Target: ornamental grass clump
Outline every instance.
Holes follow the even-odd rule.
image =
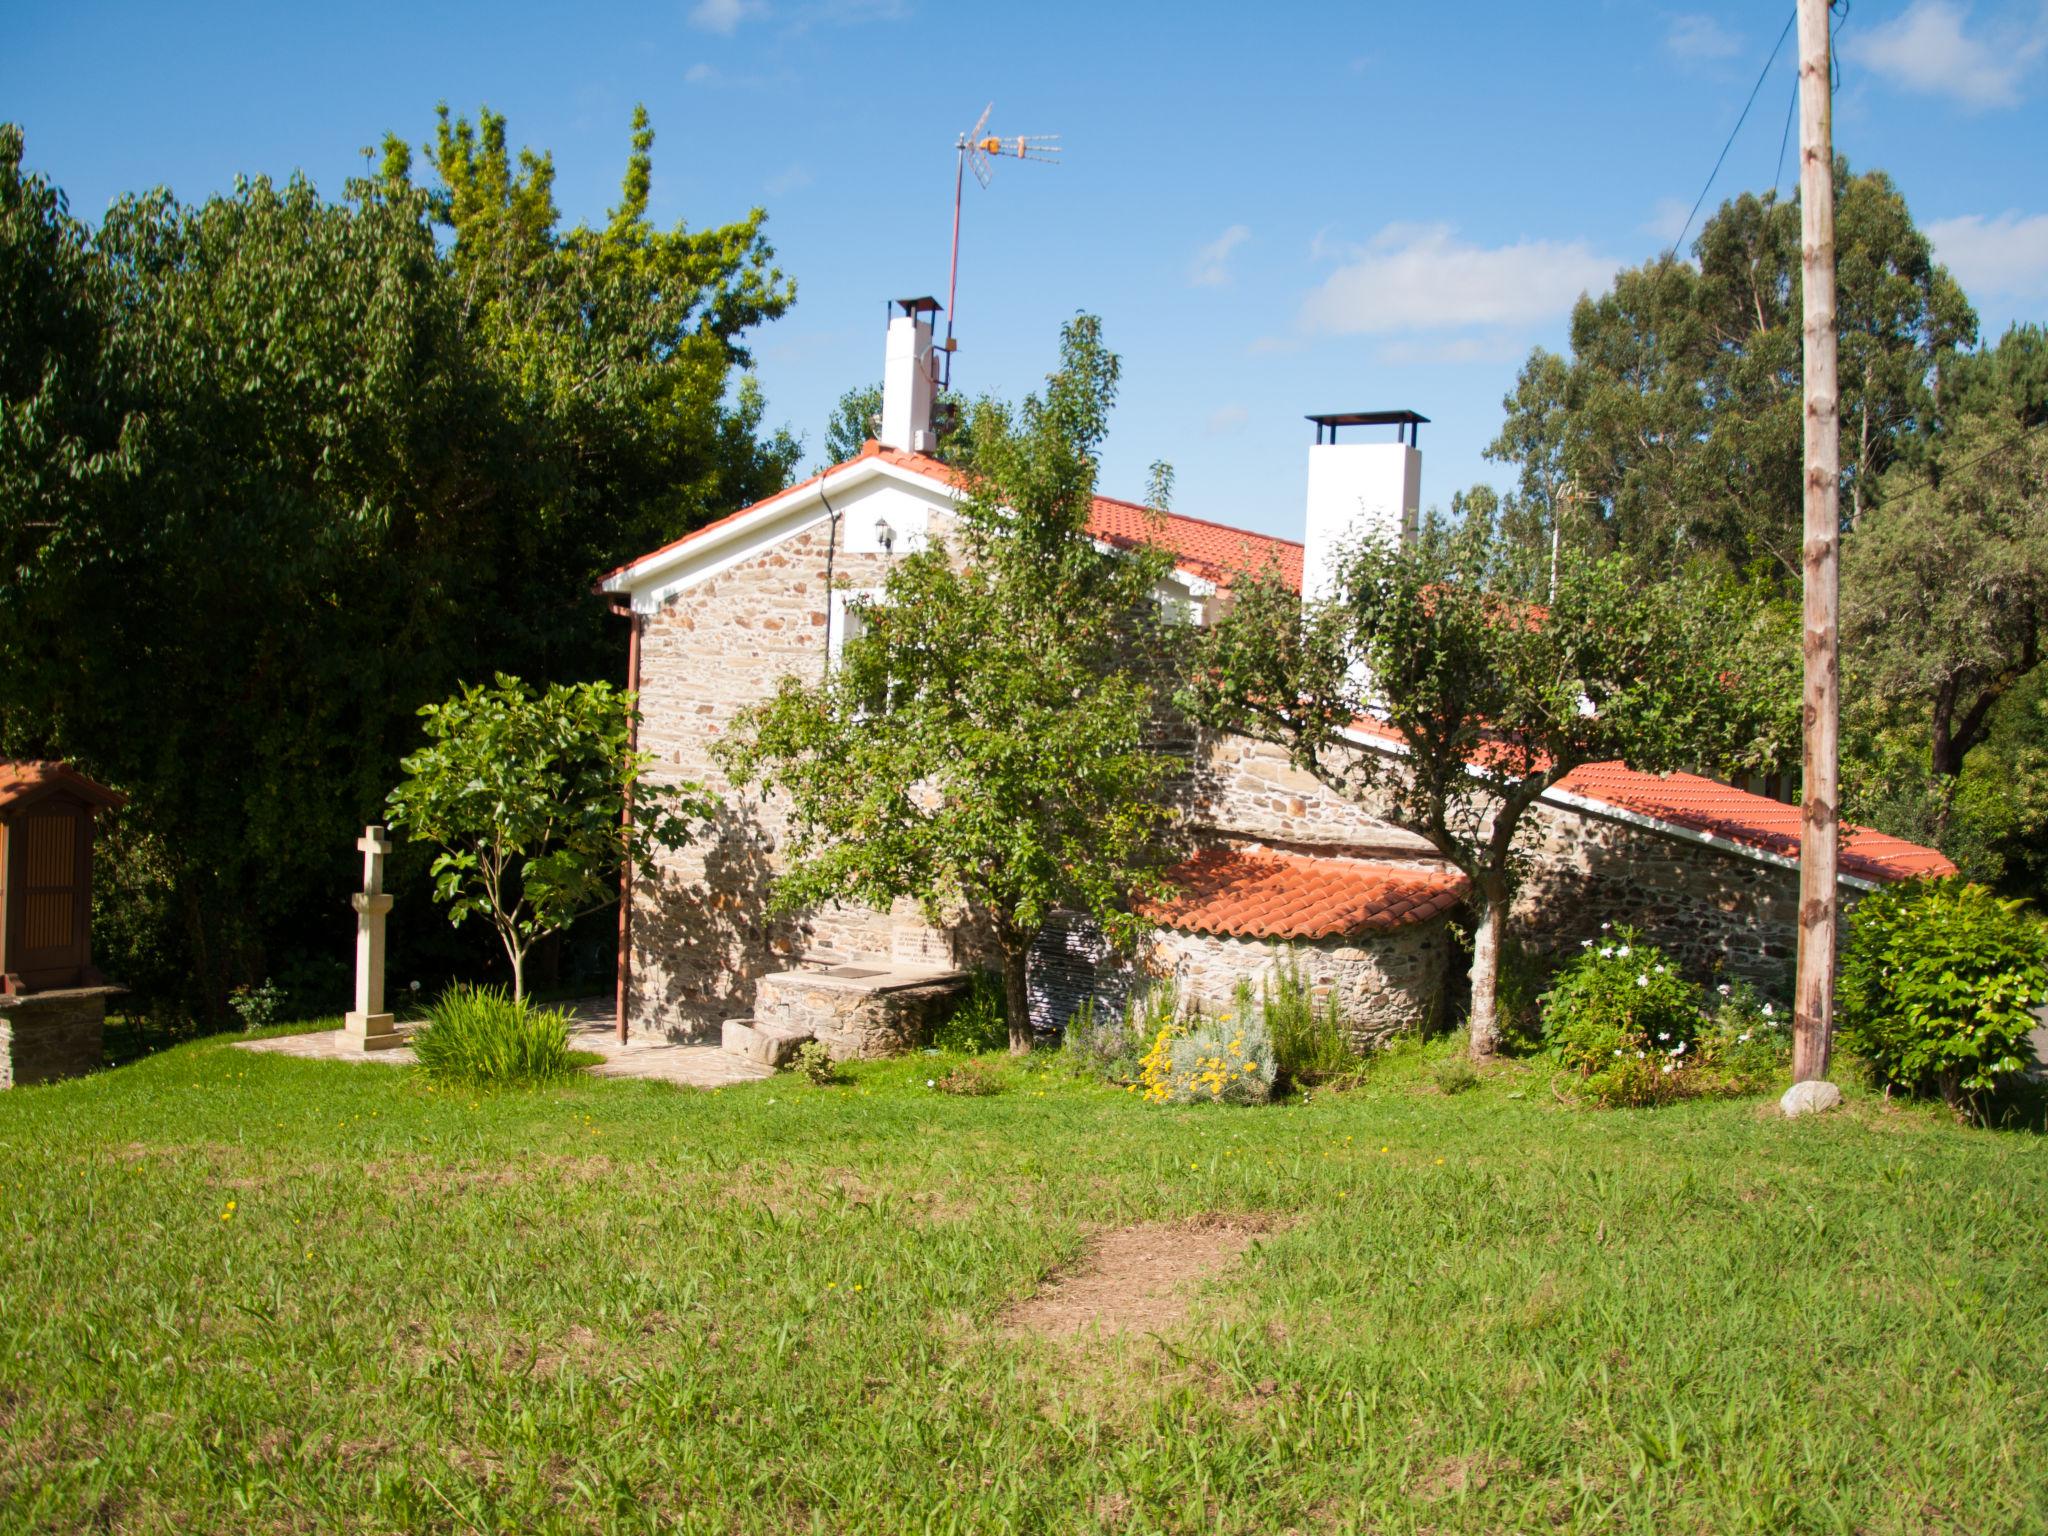
[[[2018,1095],[2032,1054],[2027,1036],[2038,1022],[2032,1011],[2048,1003],[2048,928],[2019,901],[2002,899],[1983,886],[1950,879],[1893,886],[1868,894],[1850,916],[1838,991],[1843,1044],[1864,1057],[1879,1084],[1913,1093],[1937,1094],[1961,1115],[1978,1120],[1992,1118],[1996,1101]]]
[[[1344,1027],[1335,987],[1331,988],[1321,1004],[1317,1005],[1309,976],[1299,956],[1292,954],[1259,982],[1255,1009],[1270,1036],[1279,1079],[1294,1086],[1312,1086],[1357,1075],[1363,1064]],[[1238,987],[1235,1013],[1246,1018],[1254,1012],[1253,994],[1248,981]]]
[[[1681,976],[1676,966],[1632,930],[1604,928],[1600,942],[1587,941],[1580,954],[1561,968],[1544,1004],[1544,1033],[1563,1064],[1578,1075],[1582,1092],[1604,1105],[1640,1107],[1669,1102],[1698,1091],[1701,988]]]
[[[502,988],[460,985],[450,987],[428,1011],[427,1022],[413,1035],[412,1046],[417,1060],[430,1079],[489,1087],[525,1086],[558,1079],[577,1069],[579,1058],[569,1047],[569,1016],[558,1010],[541,1009],[509,996]]]
[[[1227,1013],[1214,1018],[1192,1011],[1160,1028],[1140,1065],[1139,1085],[1147,1103],[1209,1103],[1260,1104],[1271,1099],[1277,1070],[1270,1035],[1260,1019]]]

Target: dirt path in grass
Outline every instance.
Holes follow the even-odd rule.
[[[1094,1331],[1106,1334],[1159,1331],[1177,1321],[1185,1311],[1192,1283],[1236,1261],[1254,1237],[1272,1229],[1273,1222],[1259,1216],[1209,1216],[1171,1223],[1146,1223],[1099,1233],[1093,1237],[1078,1264],[1053,1275],[1031,1297],[1007,1309],[999,1322],[1011,1336],[1028,1335],[1068,1338]]]

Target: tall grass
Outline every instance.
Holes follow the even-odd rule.
[[[1259,983],[1257,1006],[1269,1032],[1278,1069],[1284,1080],[1297,1085],[1312,1085],[1355,1074],[1363,1064],[1346,1031],[1334,987],[1319,1006],[1314,999],[1312,985],[1300,958],[1292,954]],[[1248,983],[1239,984],[1239,1011],[1250,1012],[1251,990]]]
[[[429,1010],[427,1023],[413,1036],[412,1047],[421,1066],[434,1080],[486,1086],[510,1086],[548,1081],[568,1075],[578,1064],[569,1047],[569,1018],[565,1012],[535,1008],[529,1003],[512,999],[502,988],[458,985],[450,987]]]

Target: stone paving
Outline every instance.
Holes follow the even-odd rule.
[[[610,999],[587,999],[563,1005],[573,1016],[571,1048],[599,1053],[605,1060],[587,1069],[596,1076],[652,1079],[707,1089],[772,1076],[774,1069],[725,1051],[715,1044],[672,1041],[660,1034],[635,1035],[622,1045],[616,1037],[615,1016]],[[369,1052],[353,1048],[341,1029],[234,1042],[241,1049],[286,1055],[302,1059],[392,1065],[412,1065],[417,1058],[408,1046]],[[405,1034],[418,1025],[400,1024],[399,1031]]]

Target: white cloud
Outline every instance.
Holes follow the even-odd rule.
[[[1669,23],[1665,39],[1665,49],[1678,58],[1691,61],[1708,61],[1730,58],[1740,51],[1743,41],[1711,14],[1692,13],[1674,16]]]
[[[689,13],[689,23],[703,30],[727,36],[732,35],[743,22],[766,14],[767,8],[765,0],[699,0]]]
[[[1232,434],[1242,429],[1249,420],[1249,413],[1246,407],[1236,404],[1228,404],[1209,413],[1204,425],[1204,433],[1209,436],[1223,436]]]
[[[772,196],[781,196],[811,185],[815,178],[803,164],[793,164],[767,181],[764,190]]]
[[[1843,55],[1903,89],[1922,94],[1950,97],[1968,108],[1979,110],[2018,104],[2020,79],[2048,44],[2048,22],[2038,18],[2032,25],[1966,32],[1969,9],[1950,0],[1916,0],[1903,14],[1843,39]]]
[[[1566,311],[1583,292],[1604,290],[1619,264],[1579,241],[1524,240],[1490,249],[1459,241],[1450,225],[1390,224],[1307,297],[1299,319],[1306,330],[1342,335],[1440,331],[1473,327],[1526,325],[1550,320]]]
[[[1658,200],[1650,218],[1639,225],[1637,230],[1669,246],[1683,233],[1691,205],[1677,198],[1667,196]]]
[[[1228,260],[1236,248],[1250,238],[1250,229],[1241,223],[1227,228],[1219,237],[1199,248],[1190,269],[1189,282],[1195,286],[1221,286],[1230,282]]]
[[[1925,229],[1941,262],[1948,267],[1967,290],[2014,296],[2048,298],[2048,213],[2026,216],[2010,211],[1989,219],[1977,214],[1930,222]]]
[[[1386,342],[1377,349],[1375,360],[1383,366],[1400,367],[1433,364],[1499,363],[1517,361],[1527,350],[1517,338],[1498,332],[1483,335],[1455,337],[1440,340],[1404,338]]]
[[[718,71],[710,64],[703,62],[693,64],[685,71],[684,78],[686,84],[707,84],[718,78]]]

